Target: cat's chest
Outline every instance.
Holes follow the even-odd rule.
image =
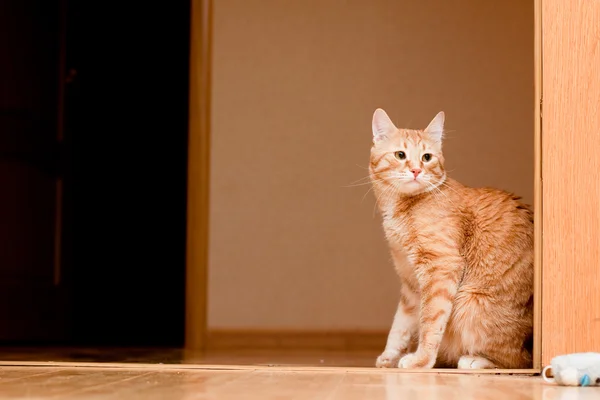
[[[414,231],[415,229],[415,221],[413,215],[403,213],[401,214],[396,213],[396,210],[394,206],[389,206],[389,208],[383,212],[383,227],[388,241],[392,244],[402,245],[404,247],[415,238],[416,234]]]
[[[419,247],[424,245],[432,241],[432,239],[440,239],[446,236],[447,231],[449,233],[447,216],[429,207],[414,207],[408,212],[402,212],[401,206],[394,205],[383,210],[383,226],[386,237],[390,245],[395,246],[401,246],[410,254]]]

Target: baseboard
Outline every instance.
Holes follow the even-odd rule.
[[[282,330],[232,330],[216,329],[207,331],[207,345],[209,349],[323,349],[335,351],[380,351],[386,345],[387,331],[304,331]]]

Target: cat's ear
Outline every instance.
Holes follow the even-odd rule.
[[[436,141],[441,142],[443,136],[445,116],[443,110],[436,115],[424,131],[429,134],[430,137]]]
[[[379,108],[375,110],[372,121],[373,142],[377,143],[387,138],[388,134],[397,128],[395,126],[387,114],[383,109]]]

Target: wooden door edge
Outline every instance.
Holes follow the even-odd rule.
[[[542,370],[542,334],[541,330],[542,324],[542,274],[543,270],[542,249],[542,238],[543,234],[542,217],[543,209],[542,182],[542,126],[541,122],[542,114],[542,43],[541,39],[542,31],[542,20],[541,16],[542,6],[542,0],[534,0],[534,115],[534,298],[533,365],[535,369]]]
[[[186,245],[185,349],[200,350],[204,348],[206,343],[208,275],[209,186],[210,168],[210,151],[211,49],[212,27],[212,0],[191,0],[190,41],[189,135],[188,140],[187,219]]]

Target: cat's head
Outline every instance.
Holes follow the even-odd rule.
[[[406,195],[415,195],[432,190],[444,182],[446,175],[442,150],[442,142],[444,126],[444,112],[438,113],[426,128],[421,130],[398,129],[393,123],[384,110],[378,109],[374,112],[372,124],[373,136],[373,145],[371,150],[370,173],[374,184],[385,184],[385,186],[393,186],[394,192]]]

